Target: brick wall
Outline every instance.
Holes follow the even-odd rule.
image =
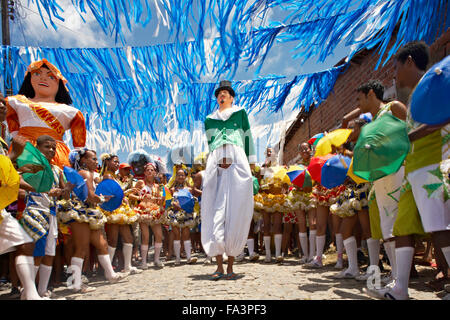
[[[284,148],[283,160],[284,164],[290,164],[295,163],[298,158],[297,146],[301,143],[306,141],[315,134],[326,131],[330,131],[340,127],[343,116],[356,108],[356,97],[355,90],[359,85],[364,83],[371,79],[377,79],[381,81],[386,88],[393,86],[393,81],[395,74],[393,59],[391,59],[383,67],[379,66],[378,70],[374,70],[379,57],[374,50],[369,51],[365,50],[355,55],[346,71],[339,76],[335,84],[333,91],[329,96],[327,100],[306,115],[300,115],[296,121],[287,132]],[[443,35],[430,46],[431,63],[435,63],[450,54],[450,28]],[[388,49],[394,43],[395,39],[392,39]]]

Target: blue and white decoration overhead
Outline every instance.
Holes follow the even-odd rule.
[[[86,116],[90,137],[88,143],[110,143],[113,147],[131,151],[143,144],[152,145],[155,149],[193,141],[183,136],[183,132],[202,130],[198,124],[216,107],[213,93],[218,81],[225,78],[232,79],[239,67],[255,69],[255,78],[244,81],[234,81],[238,104],[244,106],[250,115],[256,116],[262,111],[274,114],[289,114],[318,106],[331,92],[340,73],[344,72],[351,57],[360,50],[376,48],[379,58],[376,68],[388,61],[401,45],[413,40],[423,40],[430,44],[450,26],[450,6],[447,0],[359,0],[341,1],[317,0],[71,0],[62,5],[62,0],[28,0],[35,5],[46,27],[58,29],[58,21],[64,21],[68,6],[72,6],[83,19],[92,15],[104,33],[114,38],[117,47],[101,48],[57,48],[22,46],[2,46],[0,54],[0,75],[3,85],[10,78],[13,93],[17,93],[27,66],[32,61],[45,57],[59,68],[69,82],[69,87],[74,103]],[[284,75],[258,76],[270,51],[276,44],[293,43],[292,57],[300,58],[299,66],[312,59],[322,62],[341,44],[351,47],[347,60],[340,66],[310,74],[299,74],[289,79]],[[166,43],[147,46],[127,46],[123,31],[154,24],[155,34],[162,25],[171,30]],[[285,13],[283,21],[270,21],[273,9]],[[393,47],[387,52],[387,46],[398,27],[397,35]],[[106,130],[115,135],[107,137],[108,133],[95,133]],[[280,136],[281,125],[277,130],[275,136]]]

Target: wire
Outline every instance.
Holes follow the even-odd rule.
[[[42,16],[37,12],[29,8],[24,6],[19,2],[21,1],[16,1],[16,3],[20,3],[21,4],[18,4],[22,9],[26,9],[27,10],[34,14],[35,14],[46,20],[50,21],[50,19]],[[83,35],[82,33],[71,29],[56,21],[54,21],[55,24],[62,27],[63,28],[72,32],[79,35]],[[26,17],[28,15],[25,15],[25,19]]]

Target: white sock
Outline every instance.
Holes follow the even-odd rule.
[[[148,245],[141,245],[141,253],[142,263],[144,266],[147,262],[148,250]]]
[[[316,254],[316,230],[310,230],[309,237],[309,256],[308,258],[309,260],[313,259]]]
[[[39,265],[35,266],[37,265],[34,265],[34,272],[33,279],[36,280],[36,277],[39,270]]]
[[[343,256],[343,251],[344,247],[342,234],[340,233],[338,233],[335,235],[336,239],[336,247],[338,259],[342,260],[343,259],[342,254]]]
[[[441,248],[443,255],[444,255],[448,266],[450,266],[450,246],[442,248]]]
[[[271,244],[271,237],[269,236],[265,236],[263,237],[264,241],[266,254],[266,258],[270,258],[271,256],[271,248],[270,250]]]
[[[275,249],[275,256],[277,257],[281,256],[281,250],[282,238],[282,234],[276,234],[274,235]]]
[[[17,274],[19,278],[24,289],[22,295],[23,299],[28,300],[32,300],[41,299],[37,291],[34,279],[34,260],[32,256],[18,255],[15,260]]]
[[[356,274],[359,270],[357,256],[357,245],[356,240],[354,236],[351,236],[343,241],[343,246],[344,244],[346,252],[348,259],[348,267],[346,271],[352,274]]]
[[[367,244],[369,257],[370,265],[374,265],[378,266],[379,261],[380,241],[377,239],[369,238],[366,240]]]
[[[130,271],[131,269],[131,262],[132,256],[133,244],[131,243],[123,243],[122,252],[123,250],[124,262],[124,267],[125,271]]]
[[[160,260],[160,252],[162,247],[162,243],[155,242],[154,251],[154,262],[159,262]]]
[[[316,251],[317,249],[316,260],[317,260],[321,262],[322,260],[323,250],[325,245],[326,237],[327,236],[324,235],[320,236],[316,236]]]
[[[307,233],[299,233],[300,244],[303,254],[303,256],[308,257],[308,238]]]
[[[38,294],[42,296],[47,290],[49,281],[52,271],[52,266],[48,266],[44,264],[41,264],[39,270],[39,275]]]
[[[389,261],[391,268],[391,274],[393,279],[396,279],[397,277],[397,267],[395,249],[395,241],[386,241],[388,242],[384,242],[384,246],[386,253],[388,256]]]
[[[174,240],[173,244],[174,252],[176,257],[176,261],[180,261],[180,254],[181,244],[180,240]]]
[[[116,249],[117,248],[108,246],[108,253],[111,261],[112,263],[115,253]]]
[[[186,255],[186,259],[189,260],[191,257],[191,240],[185,240],[184,243],[184,247]]]
[[[114,271],[112,267],[111,261],[108,254],[104,254],[106,255],[98,255],[98,260],[100,264],[105,271],[105,275],[108,280],[109,280],[115,277],[116,273]]]
[[[253,253],[254,255],[254,240],[253,238],[249,238],[248,240],[247,238],[247,245],[250,257]]]
[[[397,270],[395,286],[395,290],[402,293],[407,296],[408,292],[408,288],[410,272],[414,254],[414,247],[402,247],[395,249],[395,253],[397,266]]]
[[[71,264],[70,269],[72,273],[72,276],[71,276],[73,280],[71,284],[71,286],[72,284],[74,289],[80,289],[81,287],[81,276],[83,265],[83,261],[85,260],[77,257],[72,257],[71,260]]]

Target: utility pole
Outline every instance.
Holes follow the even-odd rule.
[[[13,20],[14,18],[13,13],[14,15],[14,0],[1,0],[2,29],[2,43],[4,55],[4,67],[6,67],[6,64],[10,64],[10,60],[11,58],[9,54],[9,50],[5,49],[5,46],[10,46],[10,30],[9,19]],[[4,87],[6,91],[6,96],[12,95],[12,82],[10,76],[5,73],[4,76]],[[8,68],[4,68],[5,71]]]

